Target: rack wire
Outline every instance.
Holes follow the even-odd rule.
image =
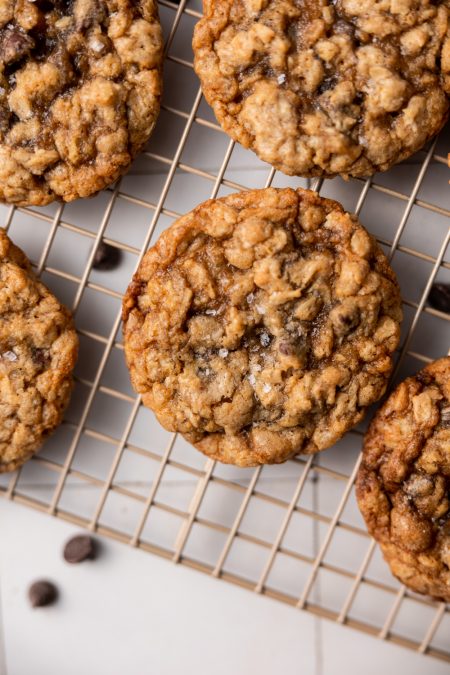
[[[306,186],[338,199],[374,233],[397,271],[404,295],[405,317],[401,347],[396,355],[394,382],[449,351],[450,316],[427,305],[427,296],[434,280],[450,281],[450,193],[446,154],[450,147],[448,130],[410,161],[368,180],[307,181],[283,176],[228,139],[217,124],[203,98],[193,70],[190,42],[193,26],[201,15],[197,0],[178,3],[160,0],[161,19],[166,32],[165,93],[160,119],[150,143],[127,176],[92,200],[42,208],[0,208],[4,227],[32,259],[38,274],[74,312],[81,344],[75,391],[64,422],[38,455],[15,474],[0,477],[0,494],[9,499],[312,613],[428,655],[449,661],[450,607],[408,591],[391,576],[359,514],[352,489],[357,469],[364,425],[351,432],[333,448],[312,458],[297,457],[282,466],[241,469],[220,465],[202,456],[181,438],[163,431],[132,390],[123,360],[120,314],[122,292],[149,245],[174,219],[204,199],[258,186]],[[92,267],[94,256],[101,240],[122,251],[122,263],[118,270],[103,274]]]

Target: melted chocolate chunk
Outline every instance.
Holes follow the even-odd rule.
[[[40,369],[44,369],[48,363],[49,359],[47,352],[43,349],[36,348],[32,348],[32,357],[33,361]]]

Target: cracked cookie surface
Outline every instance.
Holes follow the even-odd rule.
[[[210,457],[243,466],[280,462],[297,453],[313,453],[330,446],[361,419],[367,406],[382,397],[391,368],[391,354],[398,345],[401,304],[396,278],[380,248],[366,230],[336,202],[322,198],[307,190],[271,189],[246,192],[206,202],[174,223],[146,254],[125,296],[123,308],[125,352],[134,387],[165,428],[182,433],[185,438]]]
[[[69,400],[72,387],[72,373],[77,356],[78,341],[70,314],[47,288],[36,278],[24,253],[11,242],[4,230],[0,229],[0,459],[0,473],[14,470],[29,459],[61,421],[64,410]]]
[[[67,201],[89,196],[109,185],[125,172],[133,158],[149,138],[158,114],[161,90],[162,34],[155,0],[0,0],[0,200],[16,204],[44,205],[56,199]]]
[[[380,545],[384,556],[395,576],[412,590],[450,602],[450,356],[430,364],[416,375],[403,381],[374,417],[365,439],[363,457],[356,484],[358,502],[370,532]]]
[[[226,132],[245,147],[252,149],[263,159],[287,174],[309,176],[365,176],[387,169],[420,149],[444,124],[448,116],[450,87],[450,0],[204,0],[204,18],[197,24],[194,35],[195,69],[201,80],[204,94]]]

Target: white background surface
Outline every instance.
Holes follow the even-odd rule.
[[[195,673],[199,675],[301,675],[401,675],[443,675],[449,673],[449,665],[379,641],[254,594],[109,540],[101,540],[102,551],[98,561],[69,566],[62,558],[61,550],[65,540],[78,531],[70,525],[17,505],[0,500],[0,567],[3,632],[6,644],[6,665],[0,666],[2,675],[168,675]],[[57,584],[62,594],[54,607],[31,610],[26,597],[28,584],[38,578],[49,578]]]

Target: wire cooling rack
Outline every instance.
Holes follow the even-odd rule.
[[[123,357],[120,318],[121,296],[145,250],[174,219],[205,199],[247,188],[274,186],[306,186],[308,181],[283,176],[231,141],[221,130],[203,99],[192,65],[191,35],[201,10],[196,1],[178,4],[160,0],[160,14],[166,34],[165,93],[160,119],[147,149],[135,163],[129,175],[94,199],[43,208],[0,208],[0,219],[14,241],[26,251],[43,279],[74,312],[81,343],[74,395],[64,422],[40,453],[15,474],[0,476],[0,494],[10,499],[310,612],[429,655],[450,661],[450,608],[408,591],[394,580],[365,528],[354,499],[353,489],[364,425],[352,432],[331,449],[313,458],[299,457],[280,466],[246,469],[219,465],[201,455],[179,437],[165,432],[131,389]],[[394,381],[406,376],[433,359],[447,354],[450,344],[450,316],[427,306],[426,299],[433,280],[450,281],[450,186],[446,157],[450,144],[448,129],[430,146],[409,161],[369,180],[312,181],[311,188],[339,200],[373,232],[390,258],[402,285],[405,315],[401,347],[397,353]],[[122,262],[116,270],[101,273],[92,268],[94,253],[102,240],[121,250]]]

